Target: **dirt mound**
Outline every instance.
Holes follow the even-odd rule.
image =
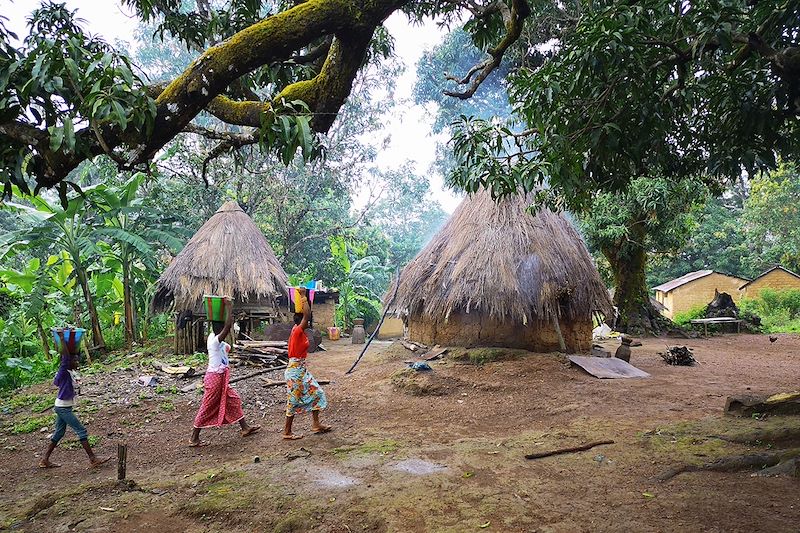
[[[431,371],[418,371],[407,368],[396,372],[390,378],[391,383],[399,390],[413,396],[442,396],[453,393],[460,387],[464,385],[463,381],[455,377],[443,375],[435,370]]]
[[[458,362],[477,365],[482,365],[493,362],[515,360],[532,354],[533,353],[525,350],[499,347],[482,347],[478,348],[453,348],[449,350],[448,357],[453,360]]]

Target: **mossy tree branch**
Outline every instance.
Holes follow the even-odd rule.
[[[322,133],[328,131],[349,94],[358,71],[363,66],[374,31],[391,13],[405,6],[411,0],[305,0],[284,11],[267,17],[208,49],[180,75],[169,83],[141,87],[155,102],[156,109],[151,128],[125,126],[125,121],[93,123],[75,132],[74,150],[52,149],[48,132],[38,128],[24,128],[14,123],[1,125],[0,134],[16,144],[27,145],[33,153],[26,170],[36,177],[38,187],[52,187],[65,179],[82,161],[104,153],[111,155],[124,168],[132,168],[149,160],[173,138],[186,130],[193,119],[204,109],[227,124],[260,128],[276,113],[281,113],[282,102],[303,101],[312,115],[311,130]],[[255,92],[243,90],[242,77],[265,66],[297,61],[313,63],[316,76],[288,84],[270,101],[258,101]],[[499,0],[491,0],[486,9],[502,15],[509,31],[498,46],[489,51],[496,65],[513,39],[519,36],[517,28],[528,13],[526,0],[512,0],[510,8]],[[489,71],[478,75],[468,93],[472,94]],[[445,0],[452,10],[463,7],[458,0]],[[220,149],[242,142],[238,138],[234,142],[226,139]]]

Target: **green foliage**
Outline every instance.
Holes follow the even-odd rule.
[[[4,44],[0,49],[0,114],[4,123],[17,120],[27,125],[44,129],[49,133],[50,150],[79,153],[87,152],[89,143],[95,142],[94,134],[87,135],[85,130],[77,131],[87,121],[97,124],[113,124],[123,130],[151,131],[156,110],[154,101],[144,91],[142,81],[134,74],[129,59],[98,38],[86,34],[76,21],[75,12],[67,9],[65,5],[46,1],[29,18],[30,33],[19,50],[10,45],[10,33],[0,24],[0,36]],[[11,184],[16,185],[24,194],[29,192],[25,174],[26,167],[34,170],[44,162],[34,143],[30,144],[4,136],[0,148],[0,180],[6,196],[11,196]],[[61,182],[59,190],[62,202],[66,203],[67,182]]]
[[[504,195],[520,188],[530,191],[546,185],[574,208],[589,205],[595,192],[623,190],[633,178],[656,174],[671,179],[704,176],[711,187],[718,187],[720,180],[737,180],[743,167],[749,170],[775,167],[777,154],[794,157],[800,137],[796,103],[798,88],[792,75],[774,67],[780,61],[793,61],[797,51],[794,36],[800,28],[799,6],[792,2],[779,5],[739,0],[724,2],[705,0],[691,3],[691,9],[680,10],[667,0],[650,0],[643,2],[607,2],[578,10],[554,31],[544,31],[532,46],[552,39],[549,56],[540,68],[520,68],[510,78],[510,91],[516,122],[507,126],[463,118],[454,139],[454,152],[464,168],[452,175],[455,183],[469,191],[484,187]],[[521,122],[529,132],[521,136],[511,126]]]
[[[53,423],[53,415],[40,415],[38,416],[24,416],[14,420],[10,433],[14,434],[21,434],[30,433],[49,426]]]
[[[387,267],[382,266],[375,256],[364,256],[351,261],[346,241],[342,238],[331,238],[331,251],[332,261],[336,263],[344,274],[344,281],[338,284],[339,294],[339,301],[336,308],[336,322],[340,327],[349,328],[353,326],[353,319],[363,318],[366,325],[380,317],[381,305],[380,295],[376,291],[376,275],[387,273]]]
[[[742,312],[754,314],[760,317],[764,331],[768,333],[800,333],[800,290],[796,289],[780,290],[769,289],[765,288],[761,290],[758,296],[754,298],[744,298],[739,305]]]
[[[677,249],[683,244],[694,227],[695,202],[703,201],[706,190],[697,180],[686,180],[675,182],[662,178],[647,177],[634,179],[627,188],[617,193],[602,193],[595,196],[591,209],[580,215],[581,228],[590,246],[597,249],[619,249],[628,246],[642,248],[650,252],[665,252]]]
[[[781,163],[778,169],[773,172],[757,174],[751,181],[750,195],[745,204],[743,221],[746,225],[748,240],[754,250],[749,262],[754,265],[753,274],[760,273],[776,263],[794,271],[800,270],[800,172],[794,163]]]
[[[705,316],[706,305],[701,305],[683,312],[676,313],[672,320],[676,324],[680,326],[687,326],[691,324],[691,320],[702,318]]]

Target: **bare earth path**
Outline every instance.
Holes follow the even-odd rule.
[[[343,341],[330,344],[328,353],[311,354],[310,367],[317,378],[334,380],[325,388],[331,405],[323,418],[336,429],[328,435],[309,435],[310,419],[298,419],[296,425],[307,437],[297,442],[281,441],[283,388],[264,387],[260,377],[234,384],[244,400],[247,417],[265,427],[261,433],[243,440],[233,428],[204,432],[211,445],[197,450],[186,446],[200,394],[175,392],[168,377],[158,392],[133,385],[138,369],[99,373],[86,377],[82,413],[91,434],[100,436],[99,453],[115,454],[117,442],[128,442],[128,477],[136,484],[126,488],[117,485],[114,466],[89,471],[80,449],[59,449],[52,457],[64,467],[44,472],[35,467],[50,429],[13,435],[10,428],[39,415],[20,405],[0,415],[0,529],[39,531],[309,531],[332,532],[383,531],[543,531],[563,532],[628,531],[707,531],[712,532],[797,531],[800,523],[800,479],[752,476],[751,472],[682,474],[663,484],[653,479],[675,465],[704,463],[719,457],[800,446],[800,417],[741,419],[722,416],[725,397],[734,394],[800,390],[800,337],[782,336],[772,345],[766,336],[729,335],[679,342],[692,348],[700,364],[694,367],[667,367],[656,353],[675,340],[651,339],[634,350],[632,363],[653,376],[642,380],[599,380],[568,364],[561,354],[537,354],[475,366],[444,359],[427,375],[400,373],[411,353],[389,343],[375,344],[352,377],[342,375],[360,349]],[[609,439],[616,442],[583,452],[528,461],[524,454]],[[31,388],[28,394],[51,392],[45,384]]]

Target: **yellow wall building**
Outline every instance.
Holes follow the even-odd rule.
[[[758,297],[762,289],[766,288],[773,289],[778,291],[790,289],[800,289],[800,276],[780,266],[776,266],[768,270],[752,280],[740,287],[743,297],[748,297],[753,298]]]
[[[701,270],[684,275],[654,288],[656,300],[663,305],[665,309],[661,311],[664,316],[673,320],[676,314],[688,311],[711,302],[715,295],[715,291],[726,292],[737,302],[743,297],[740,288],[743,283],[748,283],[747,279],[710,270]]]

